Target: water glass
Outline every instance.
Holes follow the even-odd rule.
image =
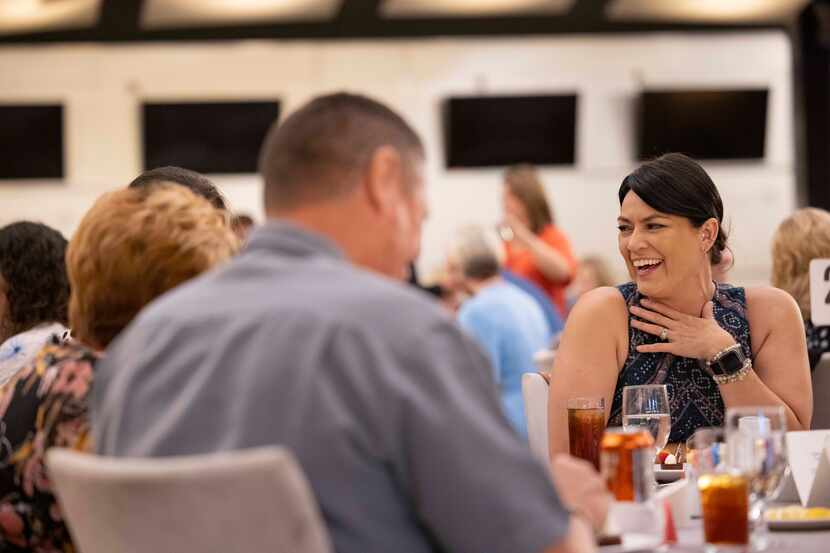
[[[671,419],[667,385],[634,385],[623,388],[622,409],[623,428],[628,429],[644,429],[649,431],[654,439],[656,451],[660,451],[666,446],[671,428]]]

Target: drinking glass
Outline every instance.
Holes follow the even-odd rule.
[[[752,523],[752,540],[753,550],[760,551],[766,549],[768,545],[767,524],[765,518],[766,504],[778,494],[787,471],[787,464],[785,438],[786,430],[786,420],[783,407],[739,407],[726,410],[727,443],[732,465],[748,479],[750,499],[750,519]]]
[[[705,549],[707,553],[723,552],[740,553],[748,551],[749,533],[749,479],[726,462],[713,471],[700,474],[697,478],[697,485],[699,490],[704,533]]]
[[[624,429],[641,429],[648,430],[654,439],[656,452],[660,451],[666,446],[671,428],[671,420],[668,394],[666,385],[634,385],[623,388],[622,407],[622,420]]]
[[[599,472],[600,443],[605,429],[605,405],[604,398],[574,398],[567,400],[569,440],[569,449],[571,455],[585,460],[592,463]]]
[[[724,465],[726,452],[725,433],[722,427],[703,427],[697,429],[693,435],[686,441],[686,461],[689,466],[689,471],[692,477],[715,472]]]
[[[513,229],[506,223],[498,223],[495,228],[499,236],[504,242],[508,242],[512,241],[515,235]]]
[[[705,547],[706,553],[721,552],[741,552],[747,550],[749,541],[749,483],[747,478],[732,465],[725,442],[725,431],[721,428],[699,428],[687,443],[687,459],[693,484],[698,488],[703,525]]]

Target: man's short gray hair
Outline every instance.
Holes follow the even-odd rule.
[[[486,231],[483,227],[476,225],[470,225],[459,230],[450,252],[457,260],[463,275],[467,278],[475,280],[485,280],[499,274],[504,258],[504,248],[494,232]]]
[[[260,153],[259,169],[265,184],[265,209],[284,209],[334,198],[350,193],[357,184],[359,175],[367,166],[376,150],[383,146],[391,146],[397,150],[406,163],[424,155],[422,143],[416,133],[403,118],[385,105],[364,96],[342,93],[337,93],[316,98],[270,129]]]

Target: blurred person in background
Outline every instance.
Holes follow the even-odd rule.
[[[95,375],[94,365],[106,347],[147,303],[165,292],[228,259],[236,251],[237,241],[215,206],[184,187],[166,184],[149,187],[136,187],[113,191],[101,197],[83,218],[68,247],[66,260],[71,291],[68,314],[76,340],[65,342],[52,341],[42,348],[36,357],[0,390],[0,441],[3,445],[4,464],[0,468],[0,548],[4,551],[74,551],[44,465],[44,454],[49,447],[64,447],[80,450],[89,450],[89,395]]]
[[[164,166],[145,171],[130,182],[127,188],[139,188],[163,184],[173,184],[186,187],[196,194],[208,200],[215,208],[224,212],[228,212],[228,203],[220,190],[213,182],[203,175],[197,172],[177,166]]]
[[[719,263],[713,264],[712,271],[712,276],[714,281],[720,283],[727,283],[729,280],[729,272],[734,265],[734,254],[728,246],[723,251]]]
[[[815,369],[823,353],[830,351],[830,326],[815,326],[811,320],[811,307],[809,266],[812,259],[830,258],[830,212],[816,208],[805,208],[797,211],[783,221],[774,233],[772,241],[772,285],[789,293],[798,304],[804,324],[811,371]]]
[[[598,256],[588,256],[580,259],[576,275],[567,290],[568,304],[569,311],[580,297],[594,288],[613,286],[614,282],[609,269],[605,260]]]
[[[461,305],[468,296],[468,292],[464,286],[463,273],[454,252],[450,249],[447,253],[443,265],[435,278],[442,291],[440,302],[449,312],[456,314]]]
[[[560,316],[564,317],[567,309],[565,291],[576,272],[577,264],[566,236],[554,223],[553,215],[537,172],[531,165],[517,165],[507,169],[504,176],[503,206],[504,218],[500,232],[505,240],[507,253],[505,267],[516,274],[529,280],[545,291],[559,311]]]
[[[255,224],[254,220],[251,216],[244,213],[235,213],[231,218],[230,224],[233,231],[237,236],[241,243],[245,243],[249,235]]]
[[[277,444],[292,449],[309,479],[337,553],[407,553],[435,551],[509,553],[568,553],[595,549],[590,523],[600,528],[608,507],[606,487],[590,466],[564,456],[554,464],[558,495],[546,472],[504,417],[486,356],[445,311],[414,288],[402,283],[417,252],[425,206],[423,175],[424,148],[417,134],[396,112],[366,96],[338,93],[315,98],[271,128],[261,151],[260,164],[268,222],[254,230],[244,252],[224,268],[167,294],[141,315],[108,351],[96,370],[94,440],[98,453],[123,457],[197,454]],[[169,409],[185,403],[188,409]]]
[[[503,249],[496,236],[490,236],[479,227],[469,227],[460,232],[456,240],[454,254],[459,263],[464,285],[472,297],[463,303],[458,313],[459,323],[479,344],[487,354],[493,368],[495,381],[501,393],[502,404],[508,419],[519,434],[526,438],[528,432],[521,387],[521,378],[524,373],[535,371],[533,357],[536,352],[547,348],[552,338],[552,332],[541,309],[534,299],[521,289],[502,278],[500,270],[504,256]]]
[[[31,361],[44,344],[53,337],[63,338],[67,332],[67,305],[70,291],[65,266],[66,239],[57,231],[43,224],[25,221],[11,224],[0,229],[0,385],[8,381],[26,364]]]
[[[583,295],[570,314],[557,354],[550,387],[549,416],[550,448],[552,453],[568,451],[566,401],[573,397],[604,397],[608,426],[622,426],[622,391],[627,385],[668,384],[671,421],[670,444],[685,442],[699,427],[723,426],[726,408],[740,406],[782,406],[789,430],[809,429],[812,411],[811,383],[801,315],[793,298],[773,287],[742,288],[713,282],[711,266],[719,264],[728,239],[722,225],[724,209],[717,187],[699,163],[681,154],[668,154],[641,165],[623,180],[619,189],[618,246],[633,281],[615,288],[603,286]]]

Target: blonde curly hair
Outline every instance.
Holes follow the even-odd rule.
[[[165,184],[152,187],[122,189],[104,194],[85,215],[68,246],[66,258],[71,291],[69,306],[70,325],[76,338],[97,349],[104,349],[145,305],[165,292],[230,258],[238,249],[240,243],[229,227],[224,213],[183,186]]]
[[[772,241],[772,285],[789,293],[797,301],[805,321],[811,317],[810,300],[809,264],[812,259],[823,258],[830,258],[830,212],[816,208],[804,208],[797,211],[782,222],[775,232]]]

